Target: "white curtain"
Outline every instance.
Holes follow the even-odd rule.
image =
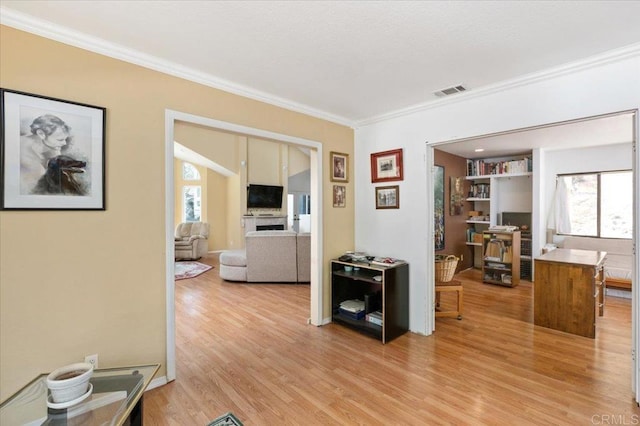
[[[571,234],[571,222],[567,188],[566,183],[566,179],[562,177],[557,177],[556,188],[552,208],[552,213],[549,218],[548,229],[555,229],[556,234]]]

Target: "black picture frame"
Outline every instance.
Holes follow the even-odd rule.
[[[436,165],[434,169],[434,173],[433,177],[434,181],[434,247],[436,251],[445,249],[445,182],[444,167]]]
[[[2,88],[0,88],[0,120],[2,127],[0,134],[0,210],[105,210],[105,142],[106,108],[60,99]]]

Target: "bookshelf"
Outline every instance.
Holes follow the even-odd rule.
[[[491,230],[488,230],[483,232],[482,259],[482,275],[484,283],[495,284],[510,287],[514,287],[518,285],[520,281],[520,261],[521,235],[520,231],[511,232]]]
[[[466,180],[470,181],[467,197],[469,216],[466,221],[467,226],[466,243],[472,250],[474,261],[474,267],[481,268],[483,263],[479,260],[483,257],[480,252],[483,248],[483,233],[493,226],[499,224],[499,215],[501,211],[526,211],[531,209],[531,201],[523,203],[518,198],[512,199],[514,186],[513,182],[521,182],[517,185],[523,186],[524,179],[532,176],[532,153],[524,153],[508,157],[473,159],[466,159]],[[527,192],[526,190],[517,192],[521,196]]]
[[[377,265],[364,262],[331,260],[331,281],[332,321],[348,327],[386,343],[408,331],[409,325],[409,266],[405,262],[388,266]],[[342,303],[348,300],[359,300],[365,302],[365,312],[358,316],[346,315],[341,309]],[[376,311],[381,311],[380,321],[370,321],[366,316]]]

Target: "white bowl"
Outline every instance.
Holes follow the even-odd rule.
[[[89,385],[89,381],[93,373],[93,365],[88,363],[76,363],[56,369],[48,375],[46,380],[47,386],[51,392],[51,397],[54,403],[62,403],[74,400],[87,393]]]

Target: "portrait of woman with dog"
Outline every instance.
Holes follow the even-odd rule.
[[[51,114],[44,114],[35,118],[29,126],[29,133],[21,136],[20,147],[20,193],[25,194],[53,194],[86,195],[86,184],[76,176],[83,173],[86,163],[69,155],[69,150],[72,139],[71,127],[58,116]]]

